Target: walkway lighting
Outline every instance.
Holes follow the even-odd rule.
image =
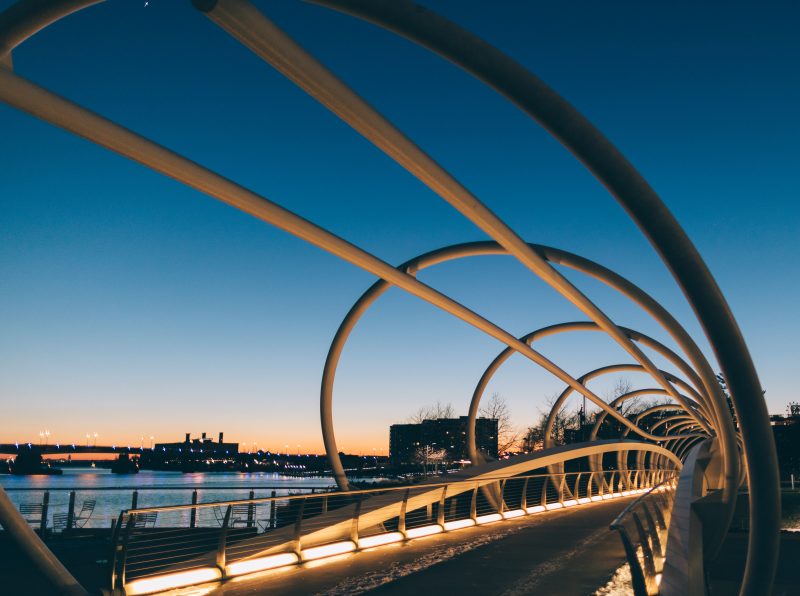
[[[358,541],[358,549],[365,549],[401,541],[404,539],[404,535],[400,532],[390,532],[361,538]]]
[[[472,518],[465,518],[467,519],[456,520],[448,522],[445,522],[444,527],[445,531],[450,531],[473,526],[477,523]]]
[[[233,562],[225,567],[226,576],[230,577],[247,574],[293,564],[298,562],[299,558],[295,553],[283,553],[275,555],[244,560]]]
[[[354,551],[356,547],[355,543],[351,541],[343,541],[301,550],[301,556],[303,561],[313,560],[335,555],[342,554]]]
[[[150,578],[135,580],[125,585],[125,592],[126,596],[138,596],[177,588],[202,583],[219,580],[223,576],[219,568],[205,567],[187,571],[163,575]]]
[[[412,539],[435,534],[443,532],[443,528],[437,524],[433,524],[435,525],[430,525],[407,529],[405,533],[407,539]]]
[[[477,517],[475,522],[479,525],[488,523],[492,523],[503,519],[503,516],[497,513],[492,513],[494,514],[489,514]]]

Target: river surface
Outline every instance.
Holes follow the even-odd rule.
[[[138,507],[156,507],[191,503],[193,490],[198,490],[198,503],[249,498],[249,492],[253,490],[256,498],[270,496],[273,489],[277,496],[309,492],[313,489],[329,488],[335,484],[331,477],[288,477],[273,473],[189,473],[158,471],[143,471],[134,475],[112,474],[107,468],[63,468],[63,476],[22,476],[0,475],[0,483],[16,506],[22,503],[41,503],[45,491],[49,491],[49,519],[55,513],[65,513],[68,507],[70,490],[76,491],[75,505],[76,515],[85,500],[96,499],[96,507],[85,527],[110,527],[111,521],[119,516],[120,511],[131,507],[133,490],[138,491]]]

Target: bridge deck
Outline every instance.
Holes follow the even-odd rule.
[[[632,498],[625,498],[541,514],[419,539],[403,545],[395,545],[308,563],[293,568],[265,572],[232,580],[211,590],[194,588],[168,592],[173,596],[193,594],[239,596],[267,593],[281,595],[306,594],[348,595],[372,591],[378,594],[438,594],[445,593],[522,595],[530,593],[576,595],[583,596],[602,586],[625,559],[619,537],[608,529],[608,525]]]

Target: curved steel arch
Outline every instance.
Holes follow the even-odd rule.
[[[501,365],[513,355],[513,350],[506,348],[495,358],[482,375],[473,393],[468,414],[467,443],[469,457],[473,462],[477,462],[479,456],[476,445],[475,428],[480,402],[488,384]],[[631,339],[649,347],[667,359],[673,364],[684,372],[694,371],[674,352],[659,342],[646,335],[626,327],[619,326],[621,330],[628,335]],[[530,344],[539,339],[560,333],[574,331],[603,331],[592,322],[571,322],[553,325],[536,330],[520,338],[524,342]],[[688,407],[687,398],[676,391],[672,386],[672,381],[662,372],[662,376],[670,382],[671,391],[662,388],[663,393],[670,396],[679,403],[684,404],[684,410],[695,413],[699,423],[707,432],[711,432],[707,422],[702,416],[709,417],[704,407],[706,399],[682,380],[678,380],[691,393],[699,407],[697,412]]]
[[[604,267],[585,258],[563,250],[531,243],[532,249],[540,251],[546,259],[591,276],[623,294],[653,317],[668,333],[701,371],[711,369],[694,342],[677,321],[653,298],[623,277]],[[369,308],[392,284],[382,278],[369,287],[350,309],[334,335],[323,369],[320,397],[320,413],[323,439],[337,484],[345,491],[348,486],[345,473],[339,457],[335,438],[332,409],[332,396],[336,370],[346,341],[360,319]],[[403,263],[397,268],[412,274],[437,264],[465,257],[493,255],[508,255],[504,248],[492,240],[451,245],[425,253]],[[701,392],[704,386],[712,409],[709,414],[713,416],[717,409],[714,405],[714,389],[708,394],[708,384],[692,368],[665,346],[664,354],[674,355],[674,363],[690,378]],[[736,474],[734,485],[738,485],[738,474]],[[692,388],[693,395],[700,394]]]
[[[577,378],[583,385],[588,381],[603,375],[621,371],[647,372],[639,364],[619,364],[604,366],[588,372]],[[546,424],[544,435],[545,448],[553,446],[552,437],[552,432],[555,421],[555,417],[562,407],[565,401],[571,396],[573,389],[570,386],[561,393],[552,406]],[[664,437],[657,437],[633,425],[629,423],[625,425],[644,438],[655,441],[661,441]],[[673,383],[685,389],[691,389],[691,387],[681,379],[666,371],[661,371],[661,374],[667,378]],[[703,435],[708,437],[707,432]]]

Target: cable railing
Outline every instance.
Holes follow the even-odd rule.
[[[170,505],[179,503],[218,500],[222,498],[251,499],[269,496],[274,497],[290,494],[310,494],[333,491],[335,486],[275,485],[258,486],[237,484],[224,485],[207,485],[200,488],[183,485],[68,487],[47,488],[37,487],[3,487],[16,507],[34,506],[41,507],[41,512],[37,514],[35,528],[41,533],[56,534],[69,530],[83,529],[92,530],[112,529],[117,522],[119,511],[123,509],[138,509],[141,505],[152,506]],[[90,514],[86,514],[85,505],[89,502],[95,503]]]
[[[626,507],[609,527],[618,532],[622,541],[630,571],[634,596],[653,596],[658,594],[666,553],[666,545],[677,478],[677,474],[653,487]]]
[[[674,480],[676,472],[669,470],[635,470],[580,472],[489,478],[342,492],[284,496],[122,510],[113,536],[114,554],[111,564],[111,588],[124,588],[126,594],[143,594],[246,574],[478,525],[615,498],[630,496]]]

